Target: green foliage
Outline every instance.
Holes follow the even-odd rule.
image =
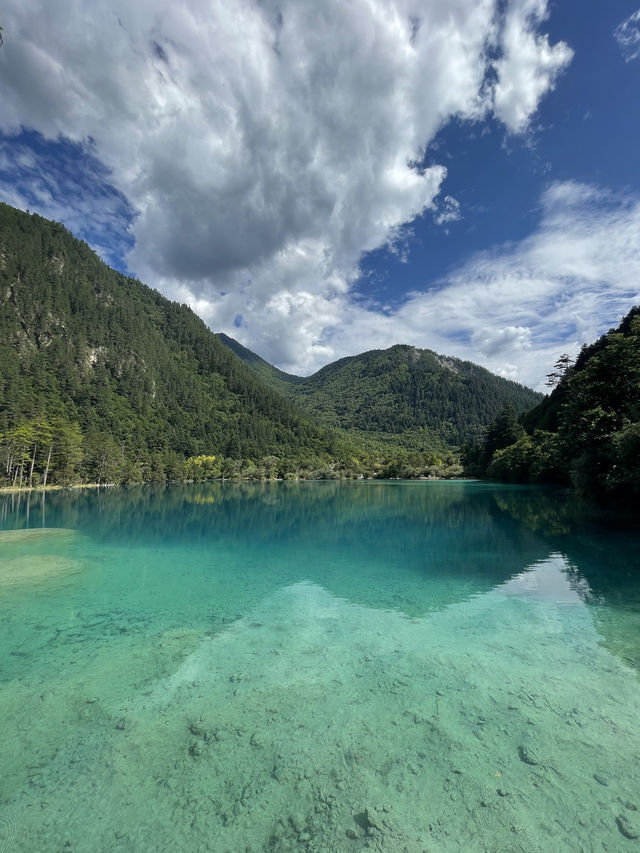
[[[173,303],[147,287],[108,268],[94,253],[59,224],[0,205],[0,433],[5,434],[3,453],[11,455],[11,473],[18,471],[18,483],[28,467],[26,455],[35,448],[37,469],[44,475],[42,455],[49,445],[27,434],[36,422],[45,422],[58,431],[50,462],[50,472],[59,483],[88,478],[98,482],[156,480],[185,476],[184,459],[204,454],[260,460],[271,455],[299,460],[317,455],[329,460],[338,439],[331,431],[317,426],[274,390],[260,381],[251,369],[227,349],[187,306]]]
[[[519,440],[524,435],[524,429],[518,422],[516,413],[512,405],[506,405],[491,424],[487,430],[483,445],[484,457],[488,463],[495,453],[509,447]]]
[[[330,364],[308,378],[292,376],[276,369],[227,336],[219,335],[220,340],[248,364],[261,378],[302,408],[316,420],[334,428],[348,430],[364,441],[385,442],[410,450],[441,450],[479,439],[485,428],[507,404],[515,413],[526,411],[541,399],[541,395],[516,383],[505,380],[476,365],[453,358],[444,357],[430,351],[399,345],[386,350],[374,350]]]
[[[111,270],[61,225],[0,204],[0,482],[11,485],[76,482],[129,483],[208,479],[215,476],[260,479],[312,477],[343,478],[382,476],[458,476],[460,460],[447,447],[477,433],[506,402],[512,401],[518,412],[532,403],[532,392],[499,379],[478,367],[409,347],[398,347],[335,363],[307,380],[282,373],[232,340],[216,337],[188,307],[171,302],[139,282]]]
[[[529,481],[529,471],[533,461],[534,453],[534,445],[532,439],[523,432],[516,442],[494,452],[487,468],[487,476],[513,483],[525,483]]]
[[[74,482],[127,483],[204,480],[219,476],[232,479],[402,477],[460,476],[459,457],[449,449],[465,439],[473,439],[508,402],[519,413],[539,398],[532,392],[468,363],[402,345],[338,361],[306,379],[282,373],[230,339],[214,335],[188,307],[171,302],[139,282],[111,270],[61,225],[0,204],[0,483],[7,485],[69,484]]]
[[[200,454],[201,455],[187,459],[184,464],[184,474],[186,478],[195,482],[200,482],[210,479],[214,479],[220,476],[221,468],[220,461],[213,455]]]
[[[500,430],[497,421],[489,430],[481,448],[470,449],[466,458],[468,468],[475,464],[490,477],[520,482],[549,482],[570,485],[585,496],[640,503],[640,308],[633,308],[617,329],[610,331],[589,347],[584,347],[574,365],[562,359],[558,384],[550,396],[522,419],[528,434],[514,437],[514,442],[497,447],[493,439]]]

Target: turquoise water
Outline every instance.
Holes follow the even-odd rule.
[[[637,535],[613,518],[590,515],[555,492],[475,483],[325,482],[189,486],[52,493],[47,498],[0,495],[0,736],[0,851],[357,851],[610,851],[638,849],[640,830],[640,576]]]

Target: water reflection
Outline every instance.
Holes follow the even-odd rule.
[[[498,588],[499,593],[508,597],[515,597],[555,604],[583,605],[590,597],[591,591],[585,578],[580,577],[561,554],[551,554],[549,558],[533,565],[523,572],[517,575]]]
[[[228,608],[219,605],[215,618],[228,619],[285,585],[307,580],[346,600],[369,607],[397,609],[413,618],[500,587],[503,593],[567,603],[581,600],[593,609],[593,616],[607,646],[635,666],[640,658],[640,575],[634,530],[613,528],[607,515],[568,498],[560,491],[467,482],[433,483],[367,482],[368,483],[218,483],[164,487],[120,488],[39,494],[7,494],[0,496],[0,527],[7,529],[41,526],[71,528],[86,534],[97,549],[135,550],[146,567],[144,577],[136,570],[139,599],[135,606],[162,609],[163,587],[171,586],[174,611],[187,613],[204,572],[212,575],[205,589],[224,586]],[[136,598],[130,569],[117,593]],[[624,616],[620,624],[610,617],[611,606]],[[212,608],[203,608],[200,619],[211,618]],[[180,565],[179,583],[175,566]]]
[[[422,601],[403,602],[413,613],[422,608],[441,607],[459,599],[490,589],[548,552],[537,534],[500,511],[491,491],[468,483],[326,483],[223,484],[51,493],[40,510],[39,523],[78,530],[90,536],[94,542],[132,548],[190,549],[199,548],[231,554],[261,553],[266,567],[277,560],[296,567],[297,577],[324,585],[337,595],[371,606],[394,606],[393,596],[380,600],[380,583],[387,579],[387,586],[411,575],[414,583],[438,581],[442,591],[447,580],[450,588],[444,597],[422,596]],[[33,502],[16,503],[14,496],[5,496],[2,515],[4,527],[25,527],[35,522]]]

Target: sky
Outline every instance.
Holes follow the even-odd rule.
[[[63,223],[110,264],[194,309],[214,331],[226,332],[279,368],[304,376],[343,356],[402,343],[469,360],[541,391],[560,354],[573,354],[619,321],[640,298],[640,7],[619,0],[207,0],[5,0],[0,11],[0,200]]]

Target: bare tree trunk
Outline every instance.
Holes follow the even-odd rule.
[[[43,488],[45,488],[47,483],[49,469],[52,452],[52,445],[50,445],[44,476],[43,483]]]
[[[33,473],[34,469],[36,455],[37,447],[37,442],[34,446],[33,456],[32,457],[30,470],[29,481],[29,488],[33,487],[32,486]]]

